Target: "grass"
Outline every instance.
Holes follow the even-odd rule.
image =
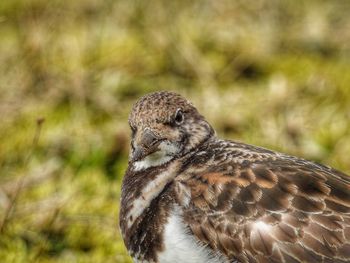
[[[131,262],[124,247],[118,228],[118,207],[121,180],[127,163],[129,133],[127,122],[128,113],[135,100],[145,93],[158,90],[171,90],[179,92],[193,101],[216,129],[220,136],[267,147],[324,163],[350,173],[350,34],[349,2],[345,0],[329,1],[314,0],[305,2],[285,1],[184,1],[166,2],[160,1],[82,1],[5,0],[0,2],[0,146],[0,258],[5,262]]]

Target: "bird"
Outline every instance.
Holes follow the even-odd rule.
[[[175,92],[159,91],[142,96],[132,107],[128,120],[131,131],[130,153],[127,167],[122,183],[119,217],[119,224],[124,244],[135,263],[208,263],[317,262],[350,262],[350,176],[330,167],[286,154],[232,140],[225,140],[218,138],[214,129],[190,101]]]

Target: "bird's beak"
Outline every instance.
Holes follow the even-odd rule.
[[[132,154],[132,161],[138,161],[142,159],[148,155],[153,153],[157,151],[159,145],[162,140],[158,137],[152,132],[152,131],[148,130],[143,131],[140,135],[135,137],[135,148]]]

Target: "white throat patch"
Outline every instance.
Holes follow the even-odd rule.
[[[181,150],[176,146],[166,141],[162,141],[159,146],[159,150],[147,156],[143,159],[134,163],[133,166],[134,170],[137,171],[143,170],[148,168],[151,167],[159,166],[168,162],[172,159],[173,159],[175,154],[179,152]]]

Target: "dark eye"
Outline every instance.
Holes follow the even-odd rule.
[[[178,109],[175,115],[175,123],[179,125],[180,124],[184,121],[184,115],[181,109]]]

